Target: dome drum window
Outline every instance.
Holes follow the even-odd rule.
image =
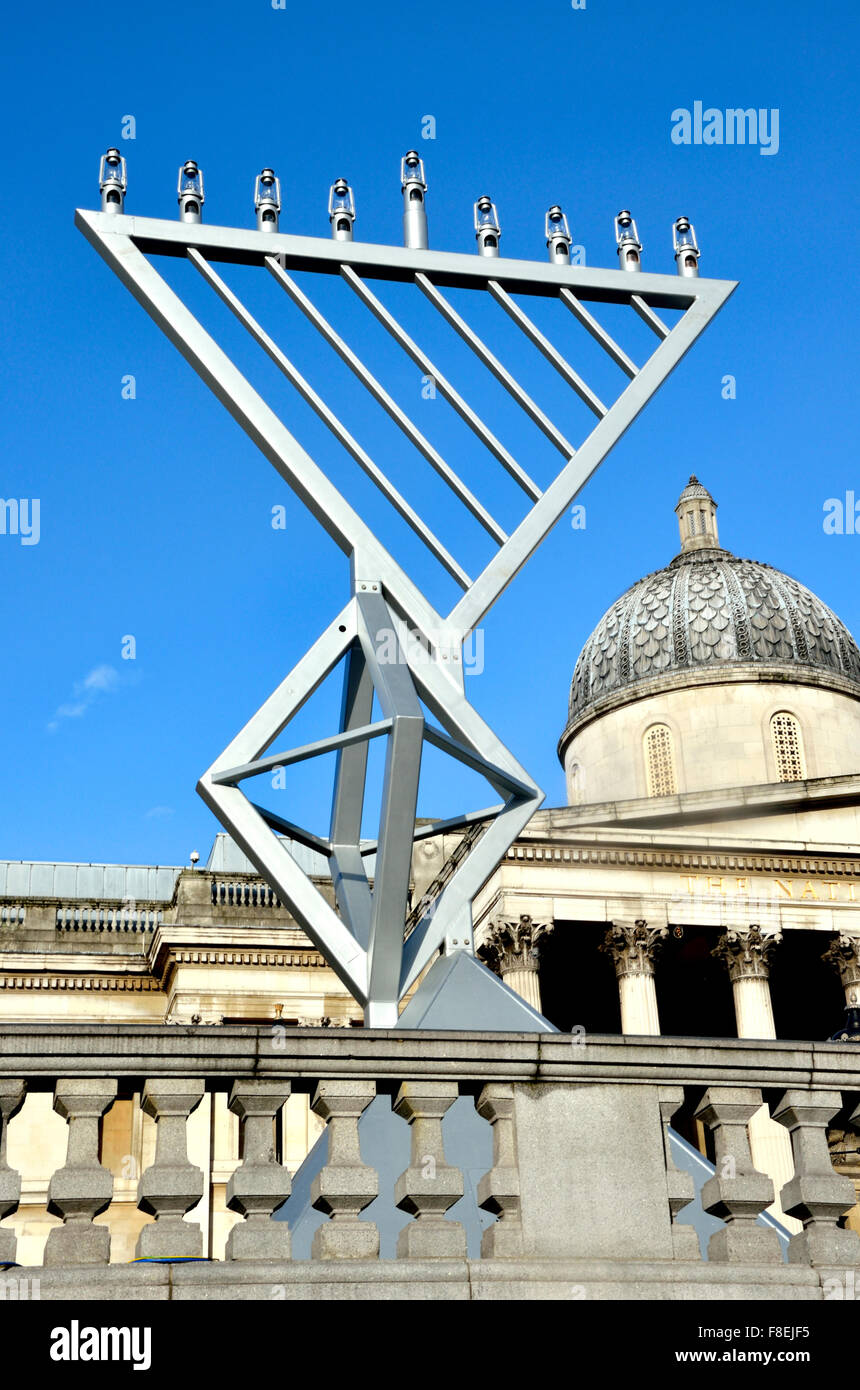
[[[670,729],[665,724],[654,724],[645,732],[644,741],[647,787],[648,797],[658,797],[676,794],[678,789],[677,784],[672,736]]]
[[[777,782],[791,782],[804,780],[807,776],[800,724],[796,717],[787,711],[780,711],[771,717],[770,726],[776,764]]]

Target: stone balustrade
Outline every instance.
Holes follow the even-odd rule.
[[[636,1038],[267,1028],[12,1024],[0,1031],[0,1267],[15,1265],[14,1218],[21,1182],[7,1159],[7,1142],[29,1093],[52,1094],[54,1112],[67,1123],[67,1158],[50,1179],[47,1208],[54,1219],[38,1272],[42,1298],[91,1298],[312,1297],[824,1298],[832,1281],[860,1275],[860,1236],[844,1220],[856,1201],[853,1183],[832,1169],[827,1128],[860,1128],[860,1052],[853,1045]],[[154,1155],[137,1179],[137,1206],[151,1219],[141,1226],[136,1263],[111,1263],[108,1209],[116,1185],[100,1151],[100,1123],[113,1104],[134,1097],[155,1125]],[[193,1211],[204,1195],[204,1172],[188,1157],[188,1118],[213,1093],[238,1122],[241,1154],[227,1184],[226,1207],[235,1218],[222,1259],[215,1259]],[[306,1260],[292,1254],[290,1223],[271,1218],[290,1194],[290,1174],[276,1154],[274,1120],[291,1094],[303,1094],[327,1128],[328,1146],[307,1193],[307,1209],[320,1220]],[[763,1104],[790,1135],[795,1172],[781,1192],[782,1207],[803,1225],[784,1251],[773,1227],[758,1220],[774,1198],[773,1182],[754,1167],[747,1125]],[[713,1135],[714,1172],[700,1192],[703,1209],[720,1222],[703,1260],[688,1211],[695,1185],[671,1158],[668,1126],[696,1122]],[[382,1101],[390,1123],[408,1125],[409,1159],[387,1194],[362,1148],[362,1126]],[[457,1166],[453,1122],[466,1104],[473,1124],[486,1126],[488,1160],[481,1174]],[[393,1258],[381,1258],[375,1204],[385,1199],[403,1220]],[[477,1218],[484,1227],[479,1249],[468,1252],[466,1226]]]

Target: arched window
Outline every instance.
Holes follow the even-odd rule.
[[[671,732],[667,725],[661,724],[654,724],[647,729],[644,738],[644,747],[648,795],[654,797],[670,795],[677,793],[677,782]]]
[[[807,775],[800,724],[796,717],[787,711],[780,711],[773,715],[770,722],[771,735],[773,743],[778,782],[792,782],[805,779]]]

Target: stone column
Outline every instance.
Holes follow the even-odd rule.
[[[83,1079],[67,1079],[56,1082],[53,1110],[68,1120],[68,1138],[66,1162],[50,1179],[48,1194],[48,1212],[63,1218],[64,1224],[49,1231],[44,1254],[44,1266],[95,1264],[108,1264],[110,1256],[110,1232],[107,1226],[95,1226],[92,1220],[109,1206],[113,1192],[113,1176],[99,1161],[99,1120],[117,1096],[117,1080]]]
[[[186,1222],[183,1217],[203,1196],[205,1178],[201,1169],[189,1162],[186,1128],[188,1118],[203,1098],[206,1089],[202,1080],[182,1079],[158,1079],[144,1084],[142,1107],[157,1123],[154,1163],[143,1172],[138,1187],[138,1207],[156,1219],[141,1229],[136,1250],[137,1257],[159,1259],[203,1257],[202,1231],[199,1224]]]
[[[701,1196],[704,1209],[725,1221],[726,1225],[709,1238],[708,1257],[711,1261],[749,1263],[782,1263],[782,1255],[778,1237],[774,1229],[756,1225],[757,1216],[772,1203],[774,1192],[772,1180],[764,1173],[756,1170],[751,1154],[747,1126],[751,1118],[761,1106],[761,1093],[756,1089],[737,1087],[711,1087],[706,1092],[695,1115],[715,1131],[716,1173],[704,1183]]]
[[[481,1242],[481,1257],[522,1255],[523,1240],[520,1207],[520,1189],[515,1140],[513,1087],[507,1083],[489,1083],[483,1087],[477,1102],[477,1112],[493,1126],[493,1167],[480,1178],[478,1189],[478,1206],[498,1215],[498,1220],[483,1232]]]
[[[776,1035],[769,984],[771,954],[782,940],[781,932],[763,933],[757,923],[747,926],[731,927],[721,936],[712,954],[726,963],[732,983],[738,1038],[775,1039]]]
[[[838,934],[822,957],[824,961],[834,966],[838,971],[844,991],[846,1010],[857,1010],[860,1006],[860,933],[843,931]]]
[[[840,1229],[836,1222],[854,1205],[855,1193],[851,1179],[834,1172],[827,1141],[827,1125],[841,1112],[842,1098],[838,1091],[791,1089],[784,1093],[774,1110],[774,1119],[790,1131],[796,1174],[781,1192],[783,1208],[802,1220],[803,1230],[789,1241],[788,1262],[818,1265],[860,1265],[860,1236],[853,1230]]]
[[[21,1174],[9,1166],[7,1160],[7,1127],[9,1121],[23,1105],[27,1083],[18,1079],[0,1079],[0,1220],[16,1211],[19,1203],[21,1188]],[[15,1263],[17,1240],[15,1230],[0,1228],[0,1266]]]
[[[622,1032],[626,1034],[645,1035],[659,1035],[660,1029],[654,973],[656,955],[668,933],[666,925],[651,926],[643,919],[628,921],[617,919],[610,924],[600,949],[611,956],[615,967],[620,996]]]
[[[537,1011],[541,1012],[539,975],[540,943],[554,930],[554,922],[550,920],[537,921],[527,914],[521,914],[517,920],[501,919],[489,922],[487,935],[477,954],[502,978],[505,983]]]
[[[731,927],[720,937],[712,954],[726,964],[732,985],[738,1038],[775,1039],[776,1034],[769,983],[771,957],[782,940],[781,931],[763,932],[757,923],[746,926]],[[776,1196],[768,1211],[794,1233],[800,1230],[800,1223],[786,1214],[781,1205],[780,1192],[795,1173],[791,1144],[785,1129],[771,1118],[767,1106],[763,1104],[752,1117],[748,1128],[753,1164],[772,1179]]]
[[[460,1171],[448,1165],[445,1159],[442,1132],[442,1119],[459,1094],[457,1081],[418,1081],[402,1083],[394,1105],[394,1112],[408,1121],[411,1127],[411,1164],[396,1181],[395,1204],[416,1217],[400,1231],[397,1244],[397,1258],[466,1257],[466,1233],[461,1223],[445,1220],[445,1214],[464,1194],[464,1183]]]
[[[225,1251],[225,1259],[286,1260],[290,1259],[290,1234],[286,1221],[272,1221],[272,1213],[290,1196],[291,1182],[288,1170],[276,1160],[274,1149],[274,1125],[276,1116],[289,1097],[291,1087],[289,1081],[271,1080],[241,1080],[234,1083],[229,1098],[229,1110],[240,1117],[243,1140],[243,1160],[230,1177],[226,1191],[226,1205],[229,1210],[241,1213],[245,1220],[233,1226],[228,1234]]]
[[[330,1220],[315,1231],[312,1243],[312,1259],[375,1258],[379,1255],[379,1237],[376,1223],[359,1220],[360,1214],[378,1195],[379,1183],[377,1172],[362,1161],[358,1123],[361,1115],[376,1096],[376,1083],[372,1080],[323,1080],[318,1083],[312,1104],[313,1111],[328,1123],[329,1146],[327,1162],[312,1182],[311,1199],[313,1207],[329,1214]]]

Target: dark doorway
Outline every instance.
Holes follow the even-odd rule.
[[[732,989],[726,965],[711,955],[720,934],[719,930],[697,927],[675,926],[670,929],[656,963],[656,985],[661,1034],[674,1036],[736,1038],[736,1028]]]
[[[541,953],[540,978],[542,1013],[564,1033],[583,1028],[587,1034],[620,1034],[621,1028],[617,982],[611,958],[598,950],[606,932],[606,923],[557,922],[553,933],[545,939]]]
[[[836,968],[821,959],[832,938],[829,932],[785,930],[781,944],[775,949],[771,958],[771,993],[777,1038],[789,1040],[824,1041],[838,1029],[844,1018],[844,994]]]

